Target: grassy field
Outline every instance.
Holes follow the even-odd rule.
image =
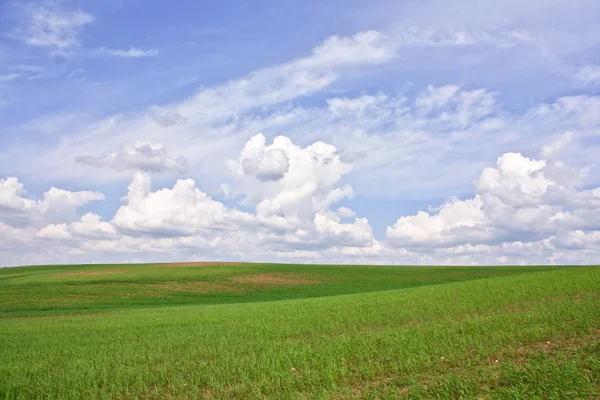
[[[227,265],[109,265],[28,267],[0,269],[0,399],[137,399],[213,398],[218,399],[458,398],[471,399],[600,399],[600,267],[400,267],[233,264]]]

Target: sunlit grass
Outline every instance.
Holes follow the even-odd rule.
[[[591,267],[550,270],[515,268],[423,268],[335,267],[252,265],[215,272],[215,268],[155,272],[150,266],[129,266],[134,271],[123,280],[145,284],[178,281],[223,281],[240,274],[291,273],[326,283],[254,287],[243,293],[216,292],[211,302],[205,293],[178,299],[159,291],[156,297],[140,294],[146,303],[140,306],[130,299],[110,303],[111,287],[118,282],[105,279],[108,275],[97,275],[78,281],[57,280],[43,269],[32,269],[31,276],[0,278],[3,298],[0,331],[0,398],[149,398],[153,399],[178,398],[298,399],[307,398],[515,398],[598,399],[600,394],[600,268]],[[90,296],[96,293],[98,306],[75,299],[56,301],[56,308],[72,314],[58,315],[52,308],[6,303],[10,296],[24,297],[16,288],[29,286],[55,294],[70,293],[71,287],[88,286]],[[100,267],[58,268],[63,272]],[[231,305],[232,297],[240,301]]]

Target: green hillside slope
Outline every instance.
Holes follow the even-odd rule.
[[[579,267],[544,271],[515,269],[513,275],[484,278],[483,269],[421,268],[402,270],[373,267],[334,267],[285,270],[291,266],[275,266],[278,278],[265,278],[269,266],[244,266],[262,278],[230,279],[241,274],[227,266],[201,272],[224,285],[239,283],[253,288],[227,295],[249,302],[232,304],[188,304],[207,302],[227,303],[233,300],[219,291],[179,298],[158,290],[157,298],[170,305],[159,306],[146,292],[135,301],[127,298],[111,303],[110,288],[118,283],[106,274],[49,276],[44,268],[33,268],[2,279],[2,316],[0,326],[0,398],[111,399],[146,399],[213,398],[217,399],[422,398],[508,399],[513,398],[597,399],[600,395],[600,267]],[[29,285],[32,294],[43,300],[45,287],[56,297],[56,308],[72,314],[59,315],[46,306],[31,303],[21,291]],[[132,267],[125,280],[132,282],[171,282],[179,280],[166,273],[162,278],[145,276]],[[85,299],[68,298],[78,286],[87,287]],[[364,293],[301,299],[293,298],[359,292]],[[403,289],[374,291],[394,284]],[[469,270],[475,280],[464,281]],[[257,301],[282,298],[293,299],[264,302]]]

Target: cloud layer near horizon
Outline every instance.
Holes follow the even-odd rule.
[[[122,205],[108,222],[92,212],[77,217],[76,212],[92,201],[104,201],[104,195],[97,192],[73,192],[52,188],[37,200],[26,197],[23,185],[14,176],[0,181],[0,228],[4,245],[25,250],[14,262],[51,262],[135,257],[142,260],[173,258],[225,259],[399,263],[492,263],[553,262],[576,263],[592,262],[598,255],[600,240],[600,188],[582,189],[577,185],[585,176],[586,170],[569,167],[560,161],[528,158],[518,153],[506,153],[499,156],[495,166],[485,167],[475,184],[476,196],[462,200],[451,198],[441,205],[413,215],[401,216],[387,231],[384,241],[375,240],[368,219],[357,217],[349,208],[339,206],[340,201],[353,196],[352,186],[340,184],[342,177],[350,171],[351,165],[342,161],[334,146],[319,141],[303,148],[282,135],[268,145],[263,134],[257,134],[247,141],[236,160],[230,160],[229,166],[235,178],[231,193],[247,206],[247,211],[226,205],[203,192],[192,179],[179,179],[172,188],[153,190],[151,175],[142,168],[134,173]],[[548,146],[559,146],[571,133],[567,133]],[[271,161],[273,151],[286,162]]]

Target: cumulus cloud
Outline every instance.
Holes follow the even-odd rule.
[[[36,207],[36,202],[22,197],[25,193],[24,185],[15,177],[8,177],[5,179],[0,179],[0,206],[6,209],[18,210],[19,211],[27,211]]]
[[[164,172],[168,171],[181,173],[186,172],[188,167],[187,160],[182,156],[175,158],[170,157],[167,151],[162,145],[148,142],[138,141],[134,143],[125,142],[118,152],[107,152],[100,156],[77,156],[76,162],[87,165],[98,167],[108,167],[118,171],[133,170],[138,170],[152,172]]]
[[[499,157],[495,168],[485,168],[476,183],[476,193],[474,197],[463,200],[451,199],[430,214],[422,211],[413,216],[402,217],[391,227],[387,227],[387,240],[392,246],[424,247],[461,245],[534,242],[538,240],[563,238],[575,229],[597,230],[600,216],[593,210],[600,205],[600,197],[596,196],[596,191],[577,188],[584,171],[568,167],[559,161],[536,160],[517,153],[506,153]]]
[[[248,140],[236,161],[230,163],[238,183],[237,190],[254,209],[254,213],[243,212],[235,208],[228,207],[201,191],[192,179],[178,180],[173,187],[152,191],[150,176],[141,172],[135,174],[125,198],[126,203],[118,209],[111,223],[116,229],[127,235],[145,235],[153,237],[176,238],[187,237],[194,240],[211,240],[225,246],[272,246],[280,251],[289,250],[298,246],[306,248],[323,248],[339,246],[372,246],[374,241],[368,221],[363,218],[356,218],[353,212],[346,207],[333,212],[330,207],[343,199],[352,196],[352,189],[348,186],[335,186],[348,167],[340,161],[333,146],[318,143],[302,148],[293,144],[287,137],[280,136],[267,146],[265,136],[258,134]],[[270,157],[281,157],[289,165],[284,169],[277,160],[273,161]]]
[[[350,171],[350,166],[342,162],[337,150],[334,146],[321,142],[316,142],[304,148],[296,145],[288,138],[283,136],[276,137],[271,145],[266,146],[266,138],[261,134],[257,134],[248,141],[237,160],[229,162],[230,168],[234,171],[240,191],[245,197],[247,202],[256,206],[257,213],[266,218],[278,216],[293,216],[312,217],[316,212],[324,209],[346,197],[352,197],[352,190],[349,186],[336,187],[343,175]]]
[[[289,158],[283,149],[272,146],[266,146],[266,139],[263,134],[258,134],[249,140],[246,144],[240,156],[240,162],[243,173],[249,176],[253,176],[262,181],[276,181],[282,178],[289,169]]]
[[[140,233],[161,236],[188,236],[201,233],[203,230],[218,229],[229,219],[239,217],[243,218],[244,214],[229,210],[221,203],[212,199],[205,193],[195,187],[195,183],[192,179],[178,180],[172,189],[163,189],[152,193],[150,176],[146,174],[137,172],[134,176],[126,197],[127,203],[118,209],[112,222],[117,228],[132,234]]]
[[[9,177],[0,181],[0,222],[15,226],[25,226],[31,223],[37,223],[41,221],[49,221],[70,219],[74,217],[76,210],[84,206],[93,201],[104,200],[104,196],[101,192],[85,191],[73,192],[55,188],[53,187],[44,193],[42,199],[35,200],[24,197],[26,193],[24,186],[16,177]]]
[[[431,264],[578,263],[591,262],[600,255],[597,246],[600,240],[600,188],[584,189],[580,187],[585,170],[567,166],[559,160],[534,159],[518,153],[502,153],[494,167],[484,168],[475,184],[476,194],[466,199],[451,198],[438,207],[399,218],[393,226],[388,227],[385,242],[375,240],[369,221],[345,206],[336,206],[340,201],[353,195],[353,188],[340,182],[350,167],[341,161],[334,146],[319,142],[301,148],[285,136],[276,137],[269,146],[264,135],[259,134],[249,138],[237,159],[229,163],[236,180],[234,189],[254,211],[242,211],[212,198],[197,187],[192,179],[179,179],[172,187],[153,190],[150,175],[142,172],[135,173],[120,207],[111,220],[104,221],[99,215],[89,212],[75,218],[72,214],[88,202],[103,197],[96,192],[73,192],[52,188],[40,200],[26,199],[23,186],[15,177],[0,181],[0,203],[2,208],[45,217],[33,224],[22,226],[0,221],[0,252],[8,252],[15,247],[35,249],[51,258],[87,260],[91,257],[121,257],[142,252],[148,261],[176,255],[183,259],[202,254],[204,258],[304,261]],[[288,159],[289,169],[277,180],[262,180],[244,167],[244,160],[263,160],[265,151],[280,149]],[[55,222],[45,213],[61,217]]]
[[[93,213],[86,213],[77,221],[69,223],[51,224],[47,225],[37,232],[36,237],[48,240],[90,240],[113,239],[117,239],[117,232],[111,223],[103,221],[101,217]]]

